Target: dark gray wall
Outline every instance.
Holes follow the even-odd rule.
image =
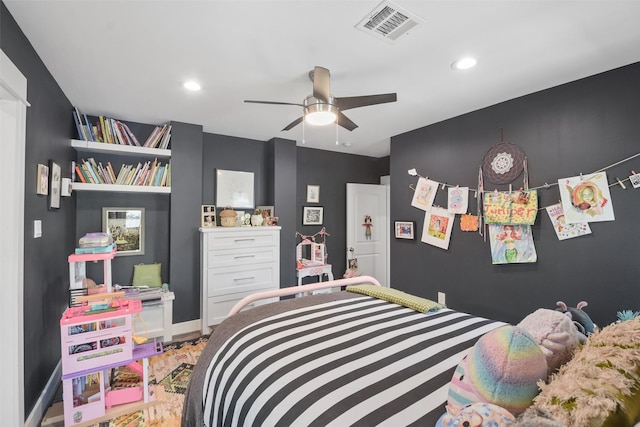
[[[295,236],[296,224],[296,189],[297,177],[296,146],[295,141],[275,138],[269,142],[269,158],[270,172],[271,178],[267,180],[273,185],[273,195],[267,199],[271,202],[266,205],[271,205],[272,199],[275,212],[281,227],[280,246],[280,287],[288,287],[297,283],[295,272],[295,255],[296,240]]]
[[[47,196],[35,195],[37,163],[48,164],[48,160],[54,160],[62,167],[62,177],[70,177],[70,164],[75,155],[68,142],[72,135],[73,123],[69,119],[71,112],[71,104],[44,65],[2,2],[0,6],[0,47],[27,79],[27,99],[31,106],[27,109],[26,126],[25,180],[24,289],[24,355],[25,417],[29,414],[60,358],[60,343],[59,320],[67,304],[68,274],[67,256],[73,251],[75,235],[75,199],[67,197],[61,198],[60,210],[48,210]],[[33,239],[33,222],[36,218],[42,221],[43,236],[37,239]],[[7,248],[15,246],[15,242],[3,242]]]
[[[204,164],[202,159],[203,143],[202,126],[173,122],[172,127],[171,145],[172,153],[172,181],[170,229],[170,277],[169,286],[175,294],[173,322],[177,323],[199,318],[200,296],[200,289],[199,234],[201,197],[203,185],[202,173]]]
[[[298,147],[297,154],[297,166],[298,170],[296,196],[297,200],[296,225],[296,231],[306,235],[313,235],[324,227],[329,235],[326,240],[327,248],[334,278],[341,278],[346,270],[346,183],[379,184],[380,176],[387,175],[389,171],[389,157],[377,158],[338,153]],[[303,206],[323,206],[323,226],[302,226],[302,214]],[[320,203],[306,204],[306,195],[307,185],[320,185]],[[303,281],[313,281],[313,277]]]
[[[520,146],[527,154],[531,187],[557,182],[558,179],[596,171],[639,152],[640,121],[638,117],[638,100],[640,96],[640,63],[506,102],[394,137],[391,146],[391,220],[412,220],[417,224],[417,240],[391,240],[391,283],[395,288],[434,299],[439,291],[446,292],[448,305],[456,309],[515,323],[539,307],[554,308],[556,301],[562,300],[574,307],[581,299],[588,302],[587,312],[600,326],[615,321],[617,310],[640,308],[640,293],[637,288],[640,265],[637,260],[637,246],[640,236],[637,214],[640,203],[640,191],[614,186],[610,188],[615,215],[615,222],[591,223],[592,235],[558,242],[546,211],[540,211],[532,231],[539,262],[534,264],[492,265],[489,246],[478,233],[460,232],[457,218],[448,251],[419,242],[425,213],[410,206],[413,191],[407,187],[418,180],[406,174],[408,169],[415,167],[421,175],[440,182],[477,187],[478,169],[486,152],[501,139],[500,128],[504,129],[505,140]],[[607,171],[610,183],[617,176],[625,179],[632,170],[640,171],[640,157]],[[548,206],[559,201],[558,187],[539,190],[540,207]],[[446,207],[446,193],[439,190],[435,203]],[[507,188],[486,183],[487,190]],[[471,198],[470,211],[476,213],[475,200]],[[520,187],[523,180],[520,176],[513,186]]]

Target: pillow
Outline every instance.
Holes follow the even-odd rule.
[[[552,375],[548,384],[538,383],[542,390],[534,401],[535,405],[546,410],[557,419],[570,427],[600,426],[609,427],[631,427],[640,415],[640,317],[608,326],[589,336],[583,347],[577,351],[571,360],[561,367],[557,374]]]
[[[395,289],[372,285],[373,284],[365,284],[361,285],[352,285],[346,287],[346,291],[358,293],[380,299],[410,308],[416,311],[424,313],[437,311],[446,307],[443,305],[435,302],[431,300],[412,295]]]
[[[162,287],[161,272],[161,263],[155,263],[153,264],[138,264],[134,265],[134,269],[132,285],[135,286]]]

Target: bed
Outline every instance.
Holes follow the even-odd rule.
[[[449,382],[457,365],[481,335],[505,323],[442,308],[433,312],[423,313],[399,304],[367,295],[342,290],[337,292],[300,296],[241,311],[242,306],[265,295],[249,296],[232,309],[229,317],[215,328],[195,368],[186,393],[182,417],[182,426],[359,426],[386,425],[395,427],[408,425],[433,426],[444,411]],[[277,290],[275,297],[295,292],[299,295],[325,287],[343,287],[365,283],[379,284],[372,277],[358,277]]]

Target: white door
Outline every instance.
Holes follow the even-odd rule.
[[[349,266],[349,259],[353,258],[357,259],[357,270],[360,275],[368,275],[374,277],[384,286],[389,286],[388,251],[389,229],[389,187],[385,185],[347,183],[347,225],[346,229],[347,239],[347,266]],[[352,247],[354,252],[349,252]]]
[[[3,154],[0,158],[0,180],[3,184],[1,193],[4,205],[0,213],[0,222],[3,226],[4,247],[0,263],[3,279],[3,295],[0,299],[0,321],[4,326],[0,335],[1,341],[4,345],[0,359],[2,366],[11,367],[4,372],[2,392],[0,390],[0,412],[2,416],[3,425],[19,426],[24,424],[24,364],[23,349],[24,345],[23,326],[24,310],[23,306],[24,238],[24,193],[26,108],[29,104],[26,100],[27,80],[0,49],[0,132]]]

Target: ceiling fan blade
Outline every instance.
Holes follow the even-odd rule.
[[[354,108],[392,102],[397,102],[397,93],[389,93],[387,94],[382,94],[362,96],[346,97],[335,98],[335,105],[342,111]]]
[[[328,69],[319,66],[315,66],[313,74],[313,96],[317,99],[324,101],[325,103],[329,103],[330,97],[330,73]]]
[[[354,131],[353,130],[358,127],[358,125],[357,125],[342,113],[339,110],[337,113],[337,123],[342,127],[350,131]]]
[[[302,104],[296,103],[282,102],[268,101],[250,100],[246,100],[243,102],[248,103],[268,104],[275,105],[293,105],[303,107],[305,106]]]
[[[282,131],[287,131],[291,129],[303,121],[303,117],[299,117],[299,118],[295,120],[285,127]]]

